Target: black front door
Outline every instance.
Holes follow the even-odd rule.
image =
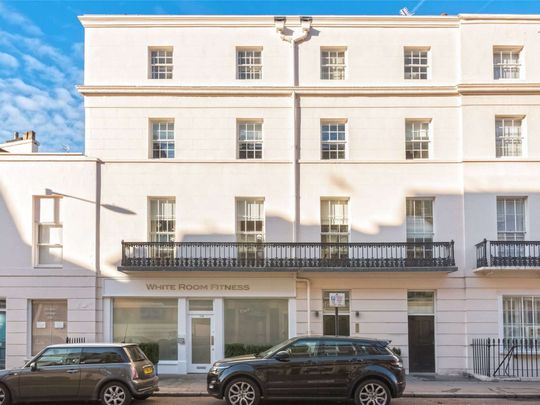
[[[435,372],[435,356],[434,333],[434,316],[424,315],[408,315],[408,322],[409,356],[409,372]]]

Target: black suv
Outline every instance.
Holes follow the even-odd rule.
[[[207,378],[207,389],[209,394],[220,399],[224,398],[228,405],[258,405],[261,397],[270,398],[303,398],[354,399],[357,405],[388,405],[392,398],[400,397],[405,389],[405,374],[401,360],[387,346],[389,341],[357,338],[329,337],[296,337],[258,354],[228,358],[215,363],[209,372]]]

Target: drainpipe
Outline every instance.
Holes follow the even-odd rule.
[[[309,37],[311,28],[312,21],[312,17],[300,17],[302,32],[297,36],[286,36],[285,29],[286,17],[274,17],[276,30],[282,40],[291,44],[291,85],[292,89],[291,94],[292,118],[293,128],[293,167],[294,191],[293,189],[294,201],[293,232],[293,242],[298,242],[298,235],[300,212],[300,188],[299,167],[300,151],[299,153],[300,139],[300,129],[299,106],[299,101],[295,89],[298,85],[298,69],[297,44],[301,43]]]
[[[312,17],[300,17],[302,32],[296,37],[285,35],[285,29],[286,17],[274,17],[276,30],[282,40],[291,44],[291,95],[293,140],[293,176],[294,182],[293,186],[294,204],[293,229],[293,243],[298,241],[300,210],[300,180],[299,176],[300,144],[300,111],[299,102],[295,88],[298,86],[298,68],[297,45],[309,38],[312,21]],[[309,336],[311,333],[311,287],[309,279],[295,277],[297,282],[305,282],[307,291],[307,330]]]
[[[296,281],[299,282],[303,282],[306,284],[307,294],[307,325],[308,335],[311,335],[311,289],[310,280],[305,278],[298,278],[297,276]]]

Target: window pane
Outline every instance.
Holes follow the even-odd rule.
[[[62,265],[62,247],[42,246],[38,246],[38,264],[43,265]]]
[[[81,352],[81,348],[50,348],[45,351],[38,359],[36,363],[39,368],[55,366],[66,366],[79,364],[80,360]]]
[[[332,357],[351,357],[357,355],[356,349],[352,342],[342,341],[321,341],[318,350],[319,356]]]
[[[41,244],[55,244],[62,245],[62,226],[54,225],[39,225],[38,230],[39,228],[38,243]]]
[[[290,345],[286,350],[287,350],[291,358],[308,358],[317,356],[317,351],[318,341],[314,340],[299,340]]]
[[[213,301],[211,300],[189,300],[189,311],[212,311],[213,309]]]
[[[408,291],[408,315],[427,315],[434,314],[434,292],[418,292]]]
[[[140,343],[155,342],[159,344],[160,360],[178,360],[177,340],[178,330],[178,299],[142,299],[120,298],[113,301],[113,327],[114,341],[119,342]]]
[[[100,364],[123,363],[128,361],[123,358],[122,351],[124,349],[117,348],[105,347],[101,348],[97,347],[85,347],[83,351],[81,358],[81,364]]]
[[[267,346],[271,346],[280,342],[288,338],[288,300],[284,299],[224,299],[225,311],[225,345],[238,343],[250,345]]]

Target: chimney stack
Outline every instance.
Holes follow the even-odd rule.
[[[36,141],[36,132],[32,130],[25,132],[21,137],[18,132],[14,132],[12,138],[0,144],[0,149],[4,152],[18,154],[22,154],[37,153],[38,151],[39,142]]]

